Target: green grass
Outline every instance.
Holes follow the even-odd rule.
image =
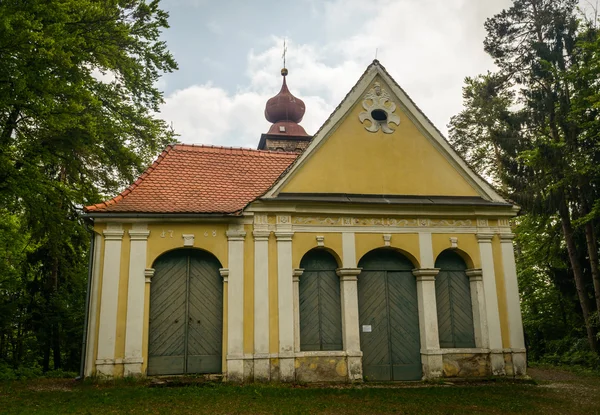
[[[46,379],[24,382],[0,383],[0,413],[13,414],[194,414],[202,413],[215,414],[465,414],[562,414],[600,414],[600,377],[580,377],[570,373],[555,381],[542,379],[537,382],[477,382],[446,384],[370,384],[362,386],[236,385],[197,382],[173,387],[152,387],[148,381],[85,382],[81,383],[60,379]],[[539,373],[559,373],[563,372],[538,369]]]

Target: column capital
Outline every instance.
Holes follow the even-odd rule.
[[[292,276],[293,282],[299,282],[300,276],[303,274],[304,270],[305,269],[299,268],[295,269],[294,268]]]
[[[481,243],[491,243],[492,239],[494,236],[494,234],[492,233],[477,233],[476,236],[480,244]]]
[[[121,241],[123,237],[124,233],[124,231],[123,230],[111,229],[107,229],[103,231],[103,233],[105,240],[116,240]]]
[[[483,272],[481,268],[472,269],[467,269],[465,272],[471,281],[482,281],[483,279]]]
[[[363,268],[337,268],[336,273],[340,278],[341,281],[356,281],[358,276],[361,272]]]
[[[229,269],[227,268],[220,268],[219,270],[220,274],[223,279],[223,282],[226,283],[228,282],[229,273]]]
[[[270,235],[270,231],[266,230],[256,230],[252,232],[252,236],[253,235],[255,241],[268,241]]]
[[[146,283],[150,283],[152,278],[153,277],[155,273],[155,269],[153,268],[146,268],[144,271],[145,281]]]
[[[149,230],[139,230],[133,229],[128,231],[129,237],[130,235],[130,240],[145,241],[148,239],[150,232]]]
[[[226,230],[226,235],[229,241],[244,241],[246,235],[246,231],[236,230],[228,230],[227,232]]]
[[[515,234],[511,233],[500,233],[499,235],[501,243],[511,243],[511,241],[515,238]]]
[[[276,231],[275,234],[277,241],[292,241],[292,239],[294,232],[290,231]]]
[[[439,268],[422,268],[420,269],[413,269],[412,271],[413,275],[417,278],[417,281],[435,281],[435,277],[436,277],[440,270]]]

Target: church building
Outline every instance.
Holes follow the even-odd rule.
[[[524,376],[526,358],[510,220],[519,210],[468,166],[376,59],[313,137],[300,125],[306,106],[288,90],[284,68],[282,90],[267,102],[264,115],[273,126],[259,138],[258,150],[172,143],[131,186],[113,199],[84,208],[94,230],[84,363],[84,375],[106,377],[200,374],[214,374],[228,381],[339,382],[413,380],[453,377]]]

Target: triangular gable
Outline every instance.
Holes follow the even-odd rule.
[[[426,196],[478,196],[488,201],[504,202],[503,198],[483,179],[470,169],[466,163],[452,148],[442,135],[379,63],[375,60],[367,69],[358,82],[316,134],[308,148],[263,197],[273,198],[280,194],[322,193],[407,195]],[[383,91],[376,92],[389,95],[386,109],[391,110],[390,101],[396,106],[395,111],[388,111],[388,122],[369,128],[377,132],[366,131],[373,123],[363,113],[369,114],[362,105],[366,97],[374,97],[374,86],[379,86]],[[396,130],[388,135],[382,129]]]

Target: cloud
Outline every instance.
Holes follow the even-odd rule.
[[[353,0],[336,0],[321,2],[308,0],[310,13],[320,15],[327,28],[324,39],[298,43],[288,36],[288,84],[293,94],[305,101],[307,110],[302,124],[310,135],[317,130],[356,82],[377,53],[379,60],[439,129],[445,132],[450,117],[460,111],[462,103],[461,89],[464,77],[481,73],[493,68],[492,61],[483,53],[484,20],[510,4],[510,0],[483,3],[478,0],[422,0],[418,2],[410,0],[375,0],[368,2]],[[278,92],[281,85],[280,67],[283,38],[272,36],[263,49],[248,51],[245,72],[248,82],[232,92],[211,84],[194,85],[170,94],[162,108],[162,117],[172,123],[182,142],[255,147],[260,137],[270,127],[263,114],[266,100]]]

